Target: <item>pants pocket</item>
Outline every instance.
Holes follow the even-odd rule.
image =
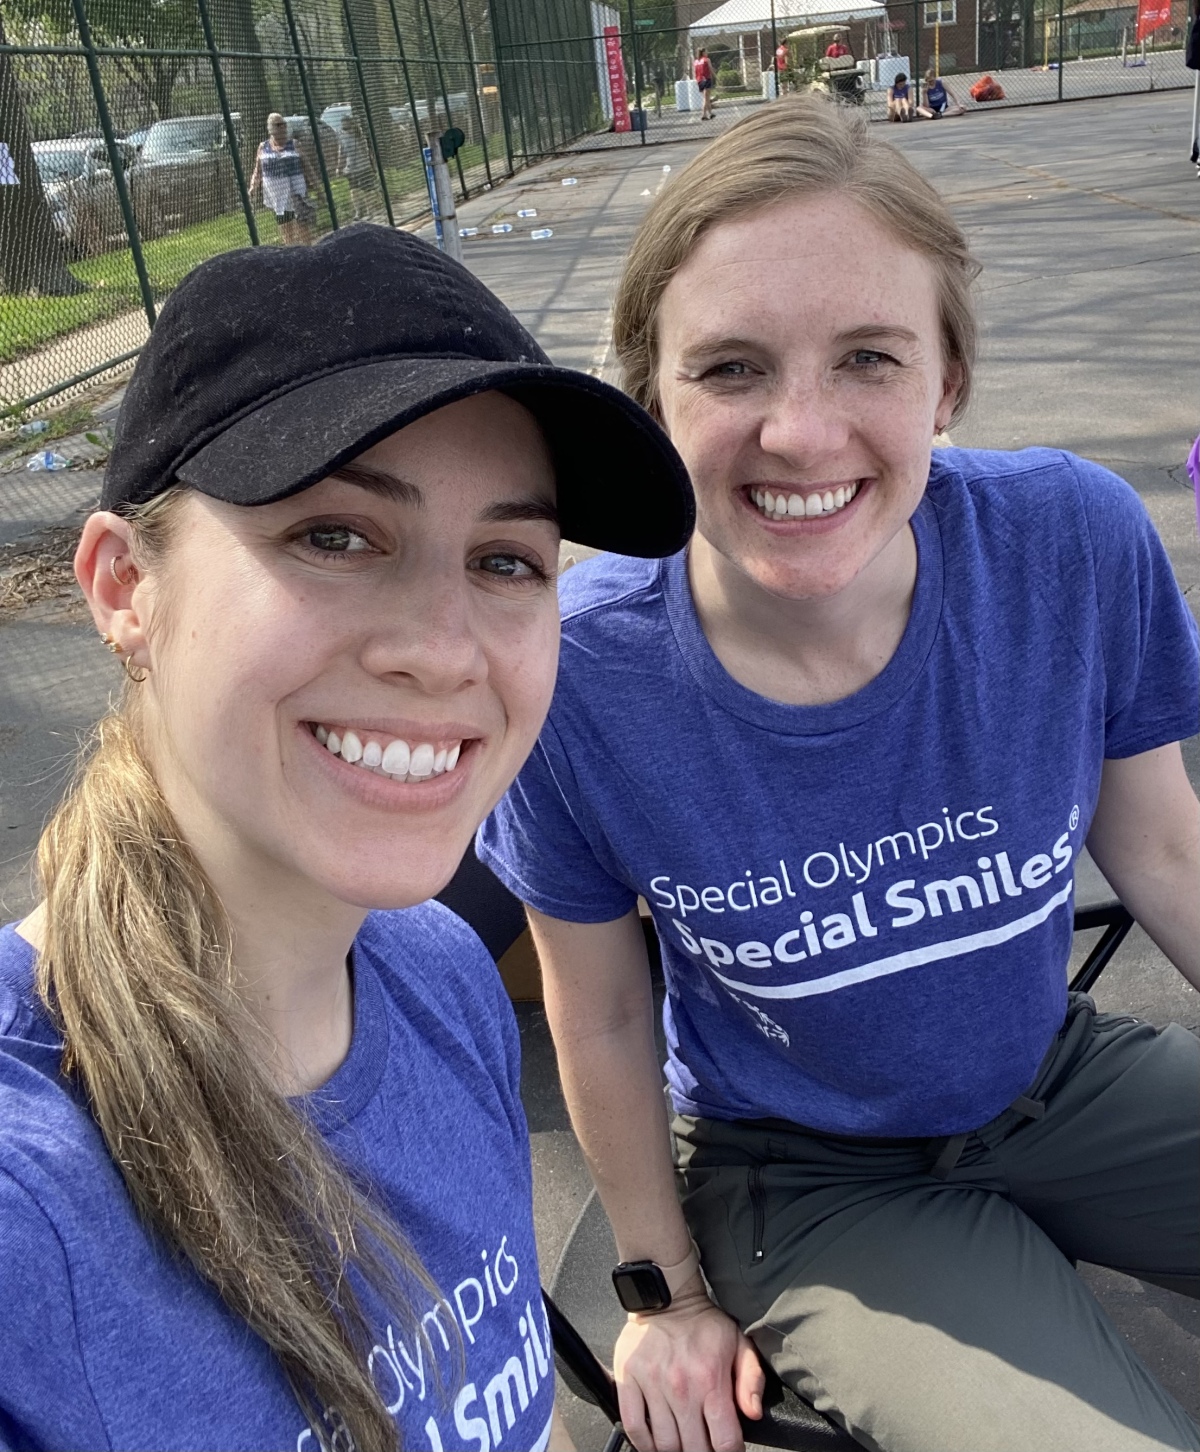
[[[764,1185],[764,1165],[753,1165],[748,1172],[748,1191],[752,1212],[752,1230],[751,1263],[756,1264],[762,1261],[764,1253],[766,1210],[766,1193]]]

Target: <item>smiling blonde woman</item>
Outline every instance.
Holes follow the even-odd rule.
[[[552,1429],[554,1372],[538,1277],[515,1023],[493,963],[465,924],[432,902],[535,741],[554,685],[559,630],[554,588],[560,534],[634,552],[678,549],[692,524],[687,477],[660,430],[618,391],[553,366],[522,327],[467,271],[407,234],[358,226],[312,248],[236,252],[204,264],[173,293],[137,366],[121,415],[100,510],[87,519],[75,564],[97,627],[130,681],[40,845],[41,906],[0,933],[0,1439],[2,1447],[352,1450],[567,1445]],[[638,502],[608,486],[598,462],[614,442],[637,461]]]
[[[697,530],[689,549],[665,561],[590,560],[563,581],[564,651],[552,710],[535,754],[481,835],[481,854],[529,905],[568,1101],[625,1263],[615,1276],[630,1317],[614,1351],[623,1423],[642,1452],[740,1448],[735,1408],[755,1416],[763,1384],[757,1353],[866,1447],[892,1452],[1118,1452],[1200,1447],[1200,1432],[1123,1343],[1070,1265],[1083,1258],[1200,1294],[1200,1044],[1191,1033],[1097,1014],[1089,998],[1067,994],[1074,863],[1085,842],[1125,903],[1190,983],[1200,987],[1200,813],[1177,743],[1200,726],[1198,635],[1137,494],[1100,467],[1049,448],[1010,454],[931,447],[967,403],[974,361],[973,262],[963,233],[931,186],[847,108],[799,99],[763,109],[698,155],[655,203],[634,243],[617,298],[614,335],[629,391],[666,424],[697,490]],[[635,902],[648,901],[663,952],[668,1082],[683,1205],[677,1199],[652,1028],[652,990]]]

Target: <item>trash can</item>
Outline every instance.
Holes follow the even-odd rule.
[[[645,132],[647,129],[647,113],[645,108],[640,108],[634,107],[630,109],[630,116],[631,130],[637,132]]]

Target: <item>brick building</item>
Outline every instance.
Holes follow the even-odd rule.
[[[997,61],[981,62],[980,52],[987,47],[985,34],[987,10],[1008,4],[1010,0],[889,0],[888,9],[893,51],[907,56],[914,75],[922,75],[938,59],[938,69],[945,74],[998,67]]]

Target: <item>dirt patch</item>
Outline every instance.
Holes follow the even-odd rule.
[[[75,525],[53,527],[0,548],[0,621],[33,610],[39,617],[69,623],[87,620],[90,614],[74,576],[72,561],[79,538],[79,527]]]

